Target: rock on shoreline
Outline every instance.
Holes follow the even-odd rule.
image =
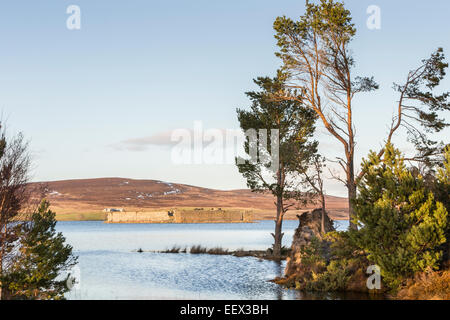
[[[322,238],[321,229],[322,209],[314,209],[313,211],[309,211],[297,216],[299,220],[299,225],[294,234],[292,243],[290,256],[287,259],[287,265],[285,271],[285,277],[290,277],[298,273],[301,266],[301,249],[310,243],[314,237],[320,239]],[[334,231],[333,221],[329,217],[325,212],[325,233]]]

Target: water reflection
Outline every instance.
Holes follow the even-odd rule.
[[[248,249],[265,249],[271,246],[273,222],[265,221],[259,223],[249,224],[222,224],[182,225],[106,224],[99,222],[70,222],[58,223],[57,229],[63,233],[74,248],[75,254],[79,255],[79,266],[81,271],[80,288],[68,294],[68,299],[257,299],[311,299],[336,298],[306,295],[293,290],[287,290],[269,281],[284,274],[285,262],[266,261],[251,257],[239,258],[231,256],[222,256],[179,254],[165,254],[148,252],[138,253],[133,250],[140,248],[146,251],[167,249],[175,245],[202,245],[208,247],[218,246],[232,250],[241,248]],[[285,245],[290,245],[298,221],[285,221]]]

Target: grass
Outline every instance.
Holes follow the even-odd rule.
[[[450,300],[450,269],[440,271],[436,271],[428,270],[425,272],[417,274],[414,279],[409,280],[407,284],[399,291],[396,298],[403,300]]]
[[[232,251],[219,247],[208,248],[200,245],[195,245],[188,248],[182,248],[179,246],[175,246],[169,249],[161,251],[156,251],[159,253],[183,253],[196,254],[219,255],[231,255],[237,257],[255,257],[260,259],[273,260],[282,260],[286,259],[289,249],[285,249],[281,258],[274,258],[269,250],[251,250],[239,249]]]
[[[227,255],[231,253],[227,250],[229,249],[224,249],[220,247],[214,247],[216,248],[212,248],[207,251],[208,254],[217,255]]]
[[[174,246],[171,248],[162,251],[158,251],[158,253],[181,253],[200,254],[221,255],[230,255],[234,253],[232,251],[231,253],[228,249],[224,249],[220,247],[216,247],[212,248],[209,249],[200,245],[195,245],[188,248],[183,248],[179,246]]]
[[[107,214],[103,212],[90,212],[86,213],[56,213],[56,220],[59,221],[105,221],[107,216]]]
[[[186,253],[187,249],[185,248],[183,249],[179,246],[175,246],[169,249],[167,249],[163,251],[158,251],[158,253]]]
[[[199,245],[195,246],[192,246],[189,251],[189,253],[194,254],[201,254],[220,255],[228,255],[231,253],[226,249],[224,249],[220,247],[216,247],[214,248],[208,249]]]

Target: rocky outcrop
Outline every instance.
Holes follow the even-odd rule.
[[[299,220],[299,225],[295,232],[291,248],[291,253],[287,260],[287,265],[285,271],[285,276],[288,278],[298,273],[300,268],[302,255],[301,250],[304,246],[308,245],[314,237],[322,239],[321,230],[322,209],[315,209],[315,210],[306,212],[297,216]],[[326,213],[325,216],[325,232],[334,231],[333,223]]]

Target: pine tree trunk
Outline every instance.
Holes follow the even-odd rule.
[[[355,230],[357,230],[357,228],[356,224],[353,223],[353,220],[355,216],[355,212],[354,208],[353,199],[355,199],[356,195],[356,185],[353,180],[352,182],[351,180],[351,184],[349,180],[348,192],[349,210],[349,221],[350,229]]]
[[[283,198],[281,193],[277,197],[277,204],[276,202],[277,210],[277,214],[275,222],[275,233],[271,235],[274,237],[273,254],[275,258],[281,258],[282,240],[284,234],[282,232],[282,225],[284,212],[283,211]],[[281,174],[281,170],[278,173],[278,182],[280,186],[283,182],[283,178]]]
[[[282,225],[284,213],[283,202],[283,191],[282,191],[277,194],[277,200],[276,204],[277,214],[275,222],[275,231],[272,235],[274,238],[273,252],[273,256],[278,259],[281,258],[282,240],[284,234],[282,232]],[[284,184],[283,166],[280,165],[280,167],[277,173],[277,180],[278,188],[283,190]]]
[[[326,213],[325,209],[326,207],[325,202],[325,198],[323,193],[322,191],[321,196],[322,211],[321,222],[321,230],[322,234],[324,234],[326,233],[325,228],[325,217]]]
[[[354,162],[353,151],[352,151],[347,154],[347,185],[348,193],[349,215],[349,223],[350,229],[355,230],[357,230],[357,226],[353,222],[354,216],[355,218],[355,213],[353,201],[356,197],[356,185],[354,171]]]
[[[278,198],[277,205],[277,217],[275,221],[275,233],[271,235],[274,237],[273,254],[274,258],[281,258],[282,240],[284,234],[282,232],[282,221],[283,223],[282,209],[279,204],[281,203],[282,205],[282,200],[281,202]]]

